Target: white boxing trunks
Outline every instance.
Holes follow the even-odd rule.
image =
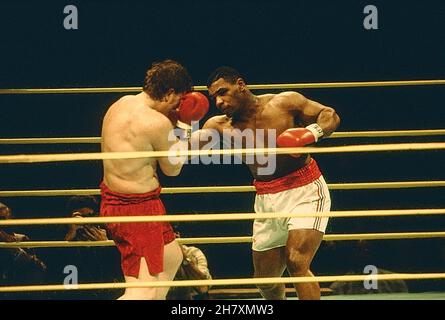
[[[269,213],[273,212],[288,213],[300,213],[304,214],[316,212],[330,212],[331,201],[328,188],[315,160],[311,159],[310,163],[303,167],[283,177],[266,182],[258,181],[254,181],[254,185],[257,191],[255,202],[255,213]],[[294,218],[255,219],[253,227],[253,242],[252,249],[256,251],[263,251],[286,245],[289,230],[302,229],[310,229],[317,230],[324,233],[326,229],[329,217],[292,217]]]

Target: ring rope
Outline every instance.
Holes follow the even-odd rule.
[[[306,89],[329,88],[345,88],[368,87],[410,86],[429,85],[445,85],[445,80],[440,79],[438,80],[415,80],[385,81],[338,82],[316,83],[302,83],[264,84],[248,85],[248,89],[257,90],[284,89]],[[98,88],[32,88],[24,89],[20,88],[0,89],[0,94],[69,94],[92,93],[127,93],[140,92],[143,87],[100,87]],[[194,90],[199,91],[206,91],[208,87],[200,85],[202,86],[194,86]]]
[[[361,240],[381,240],[404,239],[442,238],[445,237],[445,231],[443,232],[414,232],[392,233],[373,233],[351,234],[340,234],[324,235],[323,240],[326,241],[338,241]],[[0,248],[25,248],[76,247],[102,247],[115,246],[114,241],[110,240],[104,241],[37,241],[15,242],[0,242]],[[244,236],[242,237],[213,237],[191,238],[181,238],[175,239],[182,244],[217,244],[240,243],[252,243],[252,236]]]
[[[357,190],[380,189],[420,188],[421,187],[445,187],[445,181],[409,181],[407,182],[374,182],[352,183],[342,183],[328,184],[328,188],[331,190]],[[49,196],[96,195],[100,195],[100,189],[63,189],[61,190],[22,190],[0,191],[0,197],[20,197]],[[243,192],[254,192],[256,191],[254,186],[207,186],[205,187],[170,187],[162,188],[161,194],[182,194],[207,193],[220,193]]]
[[[428,136],[445,135],[445,129],[430,129],[428,130],[401,130],[369,131],[362,131],[340,132],[335,132],[330,136],[326,138],[348,138],[371,137],[393,137],[416,136]]]
[[[21,144],[101,144],[101,137],[64,137],[62,138],[12,138],[0,139],[0,144],[14,144],[12,145]]]
[[[265,153],[281,154],[306,153],[326,153],[369,152],[396,151],[434,150],[445,149],[445,143],[441,142],[437,143],[410,143],[388,144],[377,144],[357,145],[330,147],[309,147],[287,148],[259,148],[237,149],[204,150],[176,151],[149,151],[127,152],[72,153],[64,154],[12,155],[0,156],[0,163],[29,163],[46,162],[69,161],[96,160],[127,159],[132,159],[154,157],[184,156],[223,155],[230,155],[243,154],[241,155],[259,154],[264,156]]]
[[[430,129],[428,130],[404,130],[382,131],[362,131],[340,132],[336,132],[327,138],[349,138],[372,137],[393,137],[432,136],[445,135],[445,129]],[[62,137],[60,138],[8,138],[0,139],[0,144],[14,144],[12,145],[21,144],[101,144],[101,137]]]
[[[327,212],[299,213],[231,213],[209,214],[179,214],[173,215],[151,216],[100,217],[95,217],[81,218],[74,220],[71,218],[44,218],[20,219],[0,220],[0,225],[33,225],[46,224],[50,225],[59,224],[90,224],[113,223],[159,222],[170,222],[175,221],[179,222],[204,221],[248,220],[293,217],[319,217],[323,218],[332,217],[342,218],[351,217],[365,217],[398,216],[407,215],[405,216],[422,215],[441,215],[445,214],[445,208],[439,209],[404,209],[382,210],[339,211]]]
[[[315,277],[288,277],[280,278],[276,277],[262,278],[215,279],[211,280],[185,280],[167,281],[145,282],[129,282],[99,283],[55,285],[39,285],[17,286],[0,286],[0,292],[47,291],[74,290],[114,289],[131,288],[158,287],[179,287],[202,286],[248,285],[268,284],[275,283],[279,284],[290,283],[332,282],[338,281],[342,281],[387,280],[416,280],[439,279],[445,278],[445,273],[395,273],[391,274],[354,275],[313,276]]]

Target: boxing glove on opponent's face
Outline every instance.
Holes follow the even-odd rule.
[[[189,127],[190,127],[192,121],[198,121],[202,119],[209,110],[209,102],[207,98],[204,94],[197,92],[191,92],[184,95],[181,101],[177,110],[178,120],[178,126],[182,128],[184,124]]]
[[[277,146],[290,148],[293,147],[303,147],[317,142],[319,138],[323,137],[323,130],[319,125],[314,123],[310,125],[305,128],[292,128],[286,130],[277,137]],[[302,154],[291,154],[291,156],[296,157],[300,157]]]

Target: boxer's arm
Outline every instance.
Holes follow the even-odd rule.
[[[149,140],[155,151],[183,150],[187,148],[187,142],[179,139],[174,134],[174,129],[171,123],[167,117],[160,117],[157,119],[153,119],[149,132]],[[171,157],[159,157],[157,160],[163,173],[168,176],[178,176],[184,163],[184,159],[180,157],[174,157],[173,162]]]
[[[323,131],[323,137],[326,137],[332,134],[338,127],[340,123],[340,118],[332,107],[329,107],[315,101],[311,100],[296,92],[287,92],[282,94],[284,99],[283,106],[297,116],[302,122],[306,126],[316,123]]]
[[[221,121],[219,116],[215,116],[207,120],[202,127],[203,128],[192,133],[191,138],[191,144],[192,148],[197,148],[201,149],[205,146],[212,142],[219,143],[222,133],[221,125]]]
[[[225,121],[222,119],[226,117],[224,116],[214,116],[210,118],[209,118],[204,124],[202,128],[205,129],[209,129],[218,130],[219,132],[222,123]]]

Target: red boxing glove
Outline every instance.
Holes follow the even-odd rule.
[[[192,121],[198,121],[202,119],[209,110],[209,102],[207,98],[204,94],[197,92],[191,92],[184,95],[182,99],[178,108],[178,126],[181,127],[181,122],[189,126],[190,126]]]
[[[310,125],[305,128],[293,128],[286,130],[277,137],[277,145],[280,147],[302,147],[317,142],[319,138],[323,137],[323,131],[318,124],[315,123]],[[290,156],[298,157],[302,156],[299,154],[293,154]]]

